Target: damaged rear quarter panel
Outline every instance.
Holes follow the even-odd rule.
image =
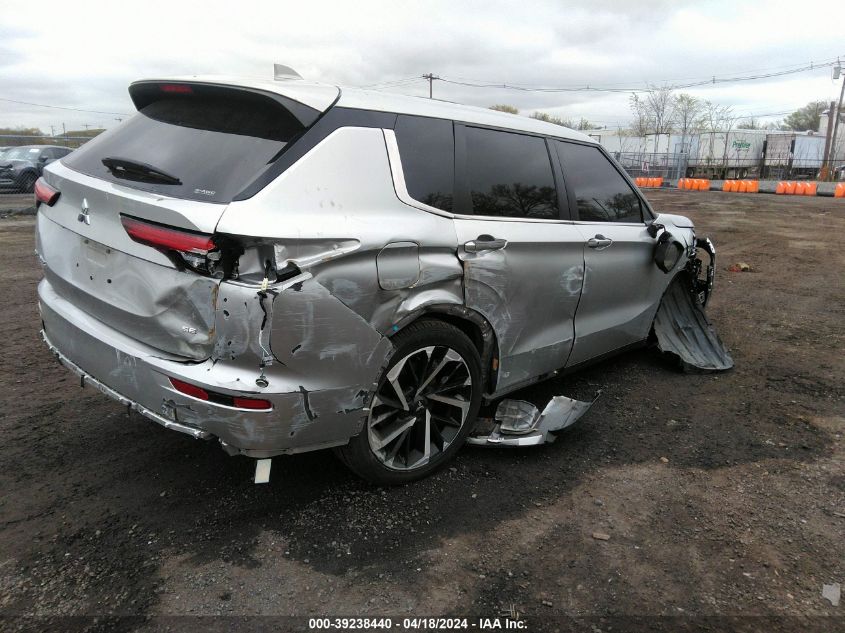
[[[267,371],[271,391],[280,380],[301,399],[301,415],[292,421],[293,431],[314,441],[323,427],[336,437],[345,428],[346,438],[358,432],[366,412],[366,400],[394,348],[388,337],[402,319],[430,304],[463,305],[462,268],[456,256],[456,238],[453,220],[405,205],[396,197],[382,129],[349,127],[336,130],[278,178],[252,198],[232,203],[222,217],[217,231],[231,235],[256,238],[273,243],[276,269],[292,263],[305,275],[302,280],[274,294],[265,338],[273,355],[273,364]],[[255,366],[262,350],[257,343],[257,326],[264,318],[255,285],[247,284],[243,268],[240,283],[222,283],[217,322],[223,324],[215,355],[242,366]],[[323,178],[323,174],[344,173],[344,179]],[[387,258],[377,259],[387,246]]]

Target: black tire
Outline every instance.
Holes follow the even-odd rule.
[[[19,189],[21,193],[33,193],[35,184],[37,177],[35,174],[28,172],[22,176],[20,182]]]
[[[379,485],[400,485],[426,477],[446,465],[464,443],[475,424],[482,397],[482,373],[479,352],[467,336],[454,326],[435,320],[423,320],[414,323],[393,337],[394,351],[388,364],[379,378],[377,389],[370,396],[370,410],[361,432],[346,445],[335,450],[341,461],[360,477]],[[427,463],[398,470],[390,467],[379,458],[371,445],[370,427],[372,416],[376,415],[377,394],[381,393],[391,371],[401,360],[409,366],[415,363],[409,358],[416,358],[430,347],[436,348],[429,357],[431,363],[435,353],[443,347],[460,356],[464,366],[456,362],[452,373],[467,371],[471,382],[470,390],[471,396],[462,400],[469,403],[468,411],[456,435],[441,448],[431,443],[431,434],[424,440],[429,442],[429,450],[438,449],[437,453],[429,456]],[[421,420],[405,433],[409,437],[420,438],[419,424],[425,423]],[[435,432],[442,443],[441,431],[455,432],[453,425],[448,425]],[[441,404],[429,402],[423,408],[423,417],[426,411]],[[423,433],[435,423],[429,411],[429,427],[424,427]],[[409,415],[413,417],[413,404],[408,402]],[[448,383],[451,375],[443,380]]]

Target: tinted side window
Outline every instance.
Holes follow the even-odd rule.
[[[400,115],[397,120],[395,129],[407,190],[412,198],[430,206],[452,212],[454,183],[454,138],[452,121],[411,116]]]
[[[472,210],[474,215],[558,219],[557,195],[549,156],[544,139],[520,134],[466,127],[467,180],[472,202]]]
[[[564,173],[564,178],[568,188],[574,190],[580,220],[602,222],[642,222],[642,212],[640,200],[629,185],[599,149],[595,147],[563,142],[556,142]]]

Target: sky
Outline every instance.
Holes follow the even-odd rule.
[[[744,3],[670,0],[564,2],[558,1],[503,2],[323,1],[309,3],[259,0],[189,2],[185,1],[130,3],[40,0],[28,10],[0,11],[0,127],[38,127],[46,131],[114,126],[134,110],[126,89],[131,81],[143,78],[190,74],[230,74],[271,78],[274,61],[294,67],[305,79],[347,86],[376,86],[387,91],[427,97],[429,83],[420,77],[427,72],[449,80],[541,87],[581,87],[644,88],[647,84],[670,85],[714,77],[735,77],[782,71],[845,57],[841,3],[825,0],[806,5],[776,0]],[[630,119],[629,92],[573,92],[551,93],[468,87],[435,80],[434,97],[479,106],[507,103],[527,114],[538,110],[577,120],[582,117],[610,128],[627,125]],[[829,66],[781,77],[694,88],[684,92],[732,108],[736,115],[777,119],[810,101],[838,99],[841,80],[833,82]],[[9,100],[95,111],[84,112],[13,103]]]

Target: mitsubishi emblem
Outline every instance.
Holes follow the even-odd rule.
[[[87,225],[90,225],[89,205],[86,198],[83,198],[81,206],[80,212],[77,217],[77,220]]]

